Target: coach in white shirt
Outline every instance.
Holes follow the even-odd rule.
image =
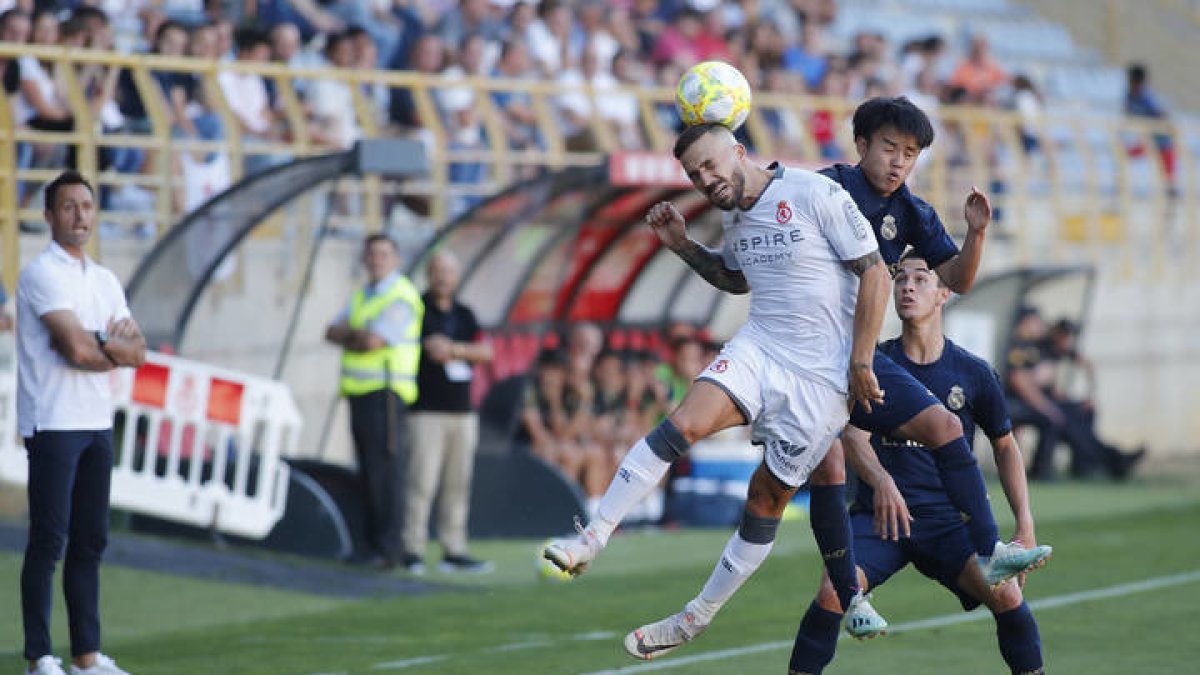
[[[113,273],[86,256],[83,249],[94,228],[96,212],[93,189],[79,173],[67,170],[45,188],[45,217],[53,234],[51,244],[22,270],[17,286],[18,424],[29,457],[28,500],[31,526],[20,580],[28,673],[64,675],[60,660],[53,656],[49,632],[55,564],[65,554],[63,586],[68,610],[73,674],[118,675],[126,673],[100,651],[98,571],[107,540],[110,483],[113,459],[112,436],[113,409],[108,371],[118,367],[139,367],[145,359],[145,340],[129,312],[121,285]]]

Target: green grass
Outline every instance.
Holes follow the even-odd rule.
[[[620,649],[620,637],[631,628],[673,612],[699,590],[729,532],[695,530],[664,534],[633,534],[617,537],[592,572],[570,584],[538,582],[532,568],[537,541],[476,542],[475,553],[498,561],[497,573],[480,580],[429,575],[431,580],[456,584],[458,589],[415,597],[347,601],[111,568],[104,570],[103,602],[107,651],[135,674],[235,673],[308,675],[315,673],[585,673],[634,665]],[[1200,487],[1194,478],[1172,478],[1123,485],[1079,484],[1034,488],[1039,540],[1055,544],[1055,560],[1031,577],[1026,594],[1034,601],[1200,569]],[[1050,673],[1099,675],[1135,672],[1191,673],[1200,657],[1200,643],[1193,636],[1200,599],[1200,580],[1160,589],[1036,610]],[[773,555],[700,640],[657,664],[732,648],[781,642],[788,644],[734,657],[685,664],[671,673],[784,673],[794,629],[813,592],[820,566],[806,523],[786,523]],[[991,620],[900,633],[868,643],[842,642],[830,673],[1004,673]],[[908,570],[877,592],[875,605],[894,624],[959,613],[955,599],[931,582]],[[0,666],[17,673],[21,630],[17,597],[18,555],[1,554],[0,571],[9,580],[0,592],[0,647],[9,651]],[[56,612],[56,645],[66,648],[61,605]],[[390,670],[375,666],[423,657],[437,659]],[[993,485],[993,496],[1006,532],[1002,493]]]

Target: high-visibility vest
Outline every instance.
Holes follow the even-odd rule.
[[[407,304],[411,310],[411,319],[399,343],[366,352],[343,350],[341,362],[340,392],[344,396],[359,396],[389,387],[408,405],[416,400],[418,393],[416,380],[420,355],[420,340],[424,308],[423,300],[409,279],[401,275],[387,290],[370,298],[366,297],[365,290],[360,288],[352,298],[348,321],[351,329],[362,329],[397,301]]]

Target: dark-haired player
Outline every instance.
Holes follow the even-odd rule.
[[[845,188],[872,226],[884,261],[892,266],[910,245],[953,292],[965,293],[973,284],[981,257],[984,234],[992,216],[986,195],[973,188],[963,207],[969,230],[961,252],[951,239],[931,205],[911,193],[905,184],[921,152],[933,142],[934,132],[927,115],[905,98],[871,98],[857,108],[853,117],[853,131],[860,160],[856,166],[839,164],[820,171]],[[1026,549],[1018,543],[999,542],[998,529],[988,503],[986,487],[958,417],[931,395],[928,390],[882,352],[876,352],[873,367],[881,387],[887,394],[885,402],[872,408],[856,407],[851,414],[851,424],[861,429],[917,443],[930,449],[946,495],[967,521],[970,538],[987,583],[994,587],[1040,563],[1050,555],[1049,547]]]
[[[843,436],[847,457],[862,480],[851,514],[859,581],[864,589],[875,588],[909,564],[956,595],[966,611],[984,603],[994,615],[1001,655],[1013,673],[1040,673],[1043,666],[1037,624],[1016,583],[990,589],[979,566],[971,562],[975,553],[957,508],[948,500],[929,448],[849,426]],[[1016,523],[1015,540],[1032,547],[1036,542],[1022,457],[1014,436],[999,378],[987,363],[943,337],[942,310],[951,293],[926,260],[911,252],[900,258],[894,282],[895,307],[903,325],[901,337],[881,343],[880,350],[921,382],[959,418],[970,439],[977,424],[990,439],[1003,488]],[[834,657],[839,620],[837,598],[828,580],[823,579],[820,591],[803,618],[795,640],[789,671],[794,675],[817,675]],[[846,615],[847,626],[859,620],[853,607]]]
[[[811,522],[841,609],[867,604],[857,589],[845,501],[815,497],[831,491],[825,466],[843,464],[841,453],[826,455],[848,418],[846,394],[867,409],[883,400],[870,365],[887,300],[889,280],[869,226],[849,195],[833,181],[810,171],[755,164],[727,127],[701,124],[683,131],[673,152],[698,191],[723,212],[724,250],[713,251],[688,238],[683,215],[668,201],[653,206],[645,219],[661,241],[714,287],[734,294],[753,292],[748,319],[715,359],[691,385],[682,402],[661,425],[633,446],[617,471],[591,522],[576,537],[553,541],[543,554],[561,568],[578,573],[596,557],[628,510],[656,486],[674,460],[685,454],[692,443],[728,427],[750,423],[754,440],[764,446],[764,460],[752,477],[742,520],[700,594],[677,614],[629,633],[624,646],[633,657],[646,660],[666,654],[705,631],[718,610],[765,559],[773,545],[782,512],[796,489],[810,479],[815,484]],[[874,616],[868,605],[861,612]]]

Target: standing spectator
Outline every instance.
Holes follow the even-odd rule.
[[[1148,86],[1148,73],[1144,65],[1132,63],[1127,70],[1127,90],[1125,98],[1125,113],[1130,116],[1167,121],[1168,115],[1156,94]],[[1169,191],[1174,195],[1175,155],[1170,134],[1157,132],[1153,136],[1153,141],[1158,152]],[[1130,149],[1130,154],[1136,157],[1145,152],[1139,143]]]
[[[17,288],[18,320],[18,424],[29,458],[28,480],[29,534],[21,576],[21,593],[25,635],[24,653],[31,674],[64,675],[60,660],[52,655],[50,628],[55,564],[65,554],[63,587],[69,616],[73,673],[92,675],[128,675],[100,651],[99,564],[107,542],[110,486],[113,460],[111,392],[107,373],[117,367],[139,367],[145,359],[145,341],[130,314],[117,276],[86,256],[84,248],[94,228],[96,211],[93,188],[77,172],[66,171],[49,184],[45,192],[45,216],[53,237],[46,249],[22,270]]]
[[[1043,99],[1030,78],[1026,75],[1020,74],[1013,78],[1013,92],[1012,105],[1021,119],[1021,123],[1019,132],[1023,148],[1027,155],[1036,152],[1040,146],[1039,135],[1037,129],[1043,110]]]
[[[402,506],[400,494],[408,461],[408,429],[407,408],[417,400],[417,377],[420,354],[419,341],[424,305],[413,284],[399,272],[400,258],[398,245],[386,235],[377,233],[365,238],[362,259],[368,275],[368,284],[355,292],[347,306],[326,331],[326,340],[343,348],[340,392],[349,402],[352,432],[365,503],[367,540],[372,552],[366,562],[382,570],[392,569],[397,562],[400,545]]]
[[[422,331],[422,353],[417,379],[419,396],[412,415],[412,452],[407,483],[404,546],[404,567],[410,572],[423,573],[430,512],[434,497],[438,494],[438,536],[443,552],[440,568],[443,572],[491,572],[493,564],[470,557],[467,552],[467,526],[474,459],[479,433],[478,418],[472,407],[471,388],[474,364],[490,362],[493,357],[491,345],[480,340],[480,329],[473,311],[455,298],[460,282],[460,264],[448,250],[433,254],[428,266],[429,288],[423,298],[425,309]]]
[[[991,57],[988,39],[982,35],[975,35],[971,41],[968,55],[960,62],[948,81],[949,86],[962,88],[966,92],[969,103],[981,104],[991,99],[996,91],[1010,82],[1009,74]]]

